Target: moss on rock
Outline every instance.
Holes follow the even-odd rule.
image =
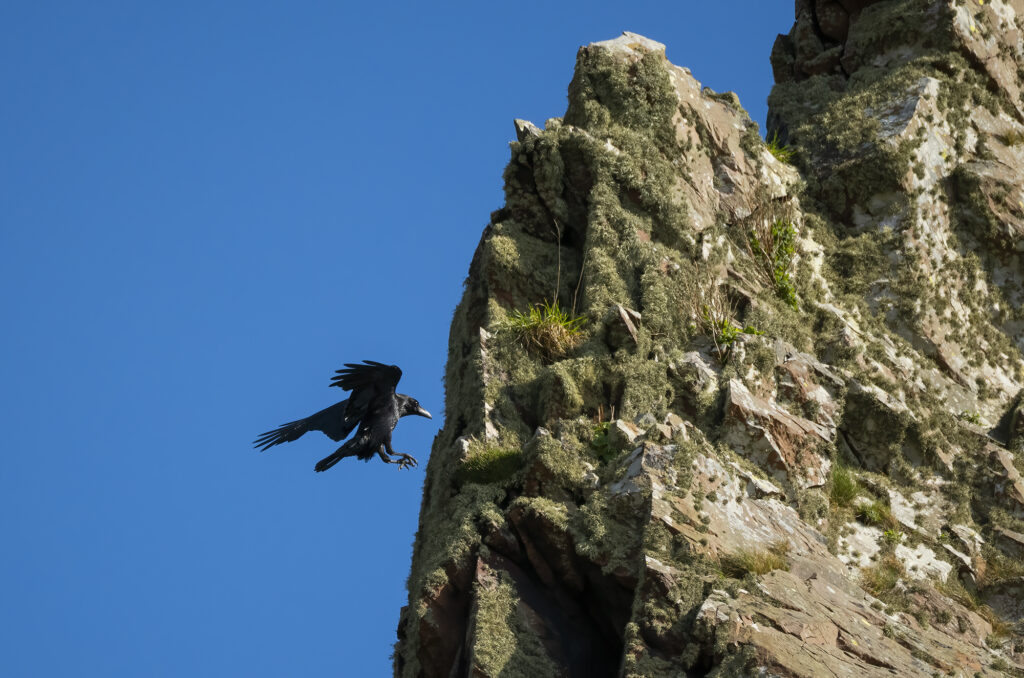
[[[446,420],[432,450],[395,664],[399,676],[583,674],[569,646],[590,642],[618,658],[591,675],[744,675],[771,666],[803,676],[747,635],[741,639],[701,611],[728,604],[767,615],[776,605],[760,584],[786,572],[757,564],[730,581],[716,564],[721,553],[762,553],[724,539],[778,528],[817,536],[790,545],[794,571],[845,572],[830,559],[861,500],[899,489],[924,505],[940,494],[953,519],[985,531],[990,515],[1016,528],[1010,470],[976,462],[989,449],[955,414],[967,411],[1004,412],[1015,366],[1024,364],[1009,337],[1015,312],[988,313],[1008,275],[1005,263],[966,252],[966,224],[989,239],[1003,228],[982,175],[953,167],[979,149],[969,110],[976,105],[995,115],[1006,106],[971,60],[953,51],[952,9],[917,0],[868,5],[849,28],[846,54],[829,70],[809,76],[791,39],[778,49],[793,79],[775,86],[770,127],[792,148],[802,177],[765,151],[736,95],[714,93],[668,62],[657,43],[632,35],[580,49],[564,118],[520,134],[505,172],[505,203],[483,233],[452,327],[446,376]],[[510,317],[545,301],[586,319],[578,343],[547,355],[528,350],[508,327]],[[779,446],[801,449],[812,433],[808,454],[826,470],[839,459],[857,469],[856,497],[836,494],[836,470],[826,491],[779,475],[779,468],[754,468],[750,446],[761,445],[786,465]],[[749,243],[751,218],[774,209],[786,211],[785,261],[762,256]],[[975,329],[989,355],[959,362],[949,342],[964,344],[956,318]],[[729,397],[745,389],[755,410],[726,437]],[[750,330],[716,355],[712,307],[715,322]],[[765,505],[776,511],[770,525],[747,523]],[[1008,375],[996,388],[980,375]],[[939,161],[933,136],[947,144]],[[828,584],[849,591],[840,574]]]

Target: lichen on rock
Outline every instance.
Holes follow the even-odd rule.
[[[966,2],[797,0],[797,22],[771,53],[776,80],[769,125],[795,153],[793,167],[769,152],[735,94],[717,94],[665,58],[663,45],[631,33],[579,49],[565,116],[540,127],[518,119],[505,179],[505,201],[484,230],[450,331],[445,421],[432,450],[395,657],[395,676],[920,675],[1024,671],[1019,563],[1024,525],[1021,390],[1024,379],[1024,239],[1024,102],[1020,100],[1024,1]],[[579,339],[555,352],[533,351],[509,330],[509,319],[541,303],[556,304],[580,327]],[[847,475],[847,497],[832,492],[839,471]],[[774,226],[786,247],[763,247]]]

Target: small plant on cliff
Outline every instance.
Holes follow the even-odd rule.
[[[892,528],[890,529],[886,529],[883,533],[883,538],[886,543],[895,545],[901,543],[906,535],[899,529]]]
[[[556,301],[552,303],[546,302],[531,307],[528,312],[513,311],[506,322],[507,326],[519,339],[527,349],[537,353],[549,361],[562,357],[579,344],[581,340],[581,327],[585,322],[585,318],[574,314],[564,309]]]
[[[609,433],[612,422],[615,417],[613,405],[610,409],[610,416],[608,421],[604,421],[604,409],[603,404],[598,406],[598,411],[595,417],[595,422],[592,428],[592,437],[590,443],[590,447],[596,457],[603,462],[608,461],[615,456],[615,450],[609,437]]]
[[[603,461],[612,456],[610,442],[608,438],[608,433],[610,426],[610,422],[601,422],[593,426],[593,436],[590,445],[596,456]]]
[[[711,334],[719,353],[719,357],[725,362],[735,341],[741,334],[756,335],[763,335],[762,331],[751,325],[741,327],[732,324],[731,319],[727,318],[715,320],[706,313],[705,322],[711,326]]]
[[[959,418],[970,423],[977,425],[981,425],[982,423],[981,417],[979,411],[965,411],[960,412]]]
[[[792,221],[784,218],[765,219],[754,219],[747,238],[748,251],[757,263],[762,276],[773,285],[778,297],[784,301],[795,310],[799,308],[794,284],[791,275],[791,271],[795,253],[795,244],[796,230]]]
[[[844,507],[849,506],[858,493],[858,484],[849,469],[836,463],[832,469],[829,477],[828,484],[829,498],[832,505],[839,507]]]
[[[1014,129],[1012,129],[1003,135],[1002,139],[1005,144],[1009,146],[1014,146],[1024,144],[1024,132]]]
[[[857,511],[857,517],[867,524],[879,527],[896,529],[897,523],[893,517],[889,505],[879,500],[873,502],[861,505]]]
[[[690,316],[695,322],[695,327],[712,339],[719,359],[722,364],[726,363],[735,342],[741,334],[760,335],[761,331],[750,325],[741,327],[733,322],[736,311],[735,306],[721,287],[717,279],[709,269],[697,275],[683,295],[684,301],[684,310],[689,311]]]
[[[863,588],[871,593],[887,604],[901,609],[905,607],[906,602],[900,594],[895,590],[900,579],[905,573],[903,564],[890,552],[884,556],[876,563],[861,570],[861,584]]]
[[[984,550],[986,563],[985,573],[981,579],[983,586],[990,586],[1006,582],[1024,579],[1024,563],[1018,559],[1010,559],[997,550],[986,547]]]
[[[779,161],[790,165],[796,152],[778,140],[778,131],[775,131],[770,139],[766,139],[766,146],[769,152]]]
[[[786,557],[788,550],[788,544],[782,540],[772,544],[766,549],[740,549],[734,553],[723,555],[720,560],[722,572],[727,576],[735,578],[742,578],[748,573],[759,575],[765,574],[773,570],[788,570],[789,566]]]
[[[582,316],[576,315],[576,300],[582,280],[586,261],[582,264],[571,310],[561,308],[558,301],[558,292],[560,288],[561,266],[561,227],[557,220],[553,220],[553,228],[556,234],[557,254],[557,263],[556,276],[552,298],[553,302],[546,301],[532,306],[526,313],[514,309],[506,321],[505,326],[513,332],[527,349],[539,354],[545,361],[550,362],[562,357],[579,344],[582,338],[580,329],[587,320]]]

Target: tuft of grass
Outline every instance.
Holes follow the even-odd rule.
[[[889,505],[877,499],[876,501],[860,506],[857,511],[857,517],[867,524],[879,527],[896,529],[897,525],[892,515]]]
[[[982,586],[990,586],[997,583],[1009,580],[1024,578],[1024,563],[1019,560],[1008,558],[1000,553],[991,550],[986,558],[986,567],[984,576],[982,582]]]
[[[522,460],[522,453],[520,449],[487,448],[468,457],[457,471],[459,481],[466,483],[487,484],[503,481],[509,478],[520,468]]]
[[[729,318],[724,318],[717,320],[713,319],[709,312],[705,310],[704,324],[711,330],[712,337],[722,363],[726,362],[736,340],[741,334],[756,335],[763,335],[762,331],[751,325],[747,325],[741,328],[737,325],[733,325]]]
[[[703,269],[688,285],[683,296],[684,308],[695,322],[694,327],[711,338],[714,343],[719,360],[723,365],[727,362],[736,339],[742,334],[761,335],[761,331],[750,325],[743,327],[733,324],[733,318],[736,314],[735,305],[722,288],[719,282],[710,269]]]
[[[884,530],[883,535],[885,542],[893,545],[898,544],[902,541],[905,535],[901,530],[893,528]]]
[[[848,468],[837,464],[833,466],[828,483],[829,498],[832,505],[840,507],[847,507],[858,494],[859,488],[856,480]]]
[[[877,563],[861,569],[861,586],[869,592],[884,602],[891,603],[892,594],[898,582],[905,574],[903,564],[891,553],[881,558]]]
[[[981,417],[979,411],[969,411],[965,410],[960,413],[959,416],[960,419],[976,425],[981,425],[982,423]]]
[[[1024,144],[1024,132],[1014,129],[1012,129],[1002,136],[1002,139],[1005,144],[1009,146],[1014,146]]]
[[[793,222],[787,219],[778,218],[768,223],[758,223],[749,231],[747,244],[750,252],[759,263],[764,275],[774,286],[777,296],[795,310],[799,309],[795,286],[792,279],[791,270],[795,254],[795,244],[796,230]]]
[[[762,575],[774,570],[788,570],[789,566],[786,556],[789,546],[784,540],[774,543],[766,549],[741,549],[731,554],[723,555],[720,559],[721,570],[727,577],[741,578],[748,574]]]
[[[756,273],[763,283],[774,288],[777,296],[795,310],[799,310],[792,270],[796,255],[797,230],[794,221],[794,213],[791,205],[777,202],[768,195],[755,195],[750,207],[750,214],[742,221],[742,231],[745,235],[744,245],[753,262]]]
[[[527,313],[516,310],[512,312],[505,324],[516,335],[527,349],[536,352],[549,362],[564,356],[581,342],[582,327],[586,319],[560,307],[557,301],[551,303],[545,302],[531,307]]]
[[[718,342],[730,346],[733,344],[740,334],[759,335],[763,335],[763,332],[751,325],[747,325],[742,328],[732,324],[730,319],[726,318],[713,325],[716,334]],[[708,316],[707,322],[711,323],[713,322]]]
[[[776,130],[770,139],[766,139],[765,143],[768,151],[779,161],[790,165],[795,155],[795,150],[780,142],[778,138],[778,133]]]

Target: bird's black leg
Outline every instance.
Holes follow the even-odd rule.
[[[398,463],[400,469],[419,466],[416,459],[410,455],[403,453],[399,453],[394,451],[391,445],[390,436],[385,444],[387,451],[390,455],[400,457],[399,461],[395,462],[393,459],[391,463]]]
[[[390,454],[401,458],[398,460],[391,458],[386,450],[386,446],[382,443],[377,452],[378,456],[386,463],[394,463],[398,464],[400,469],[408,468],[410,466],[416,466],[417,464],[416,460],[409,455],[402,453],[397,453],[390,449]]]
[[[378,447],[377,452],[378,456],[386,463],[399,463],[389,457],[385,449],[385,445],[382,444]]]

